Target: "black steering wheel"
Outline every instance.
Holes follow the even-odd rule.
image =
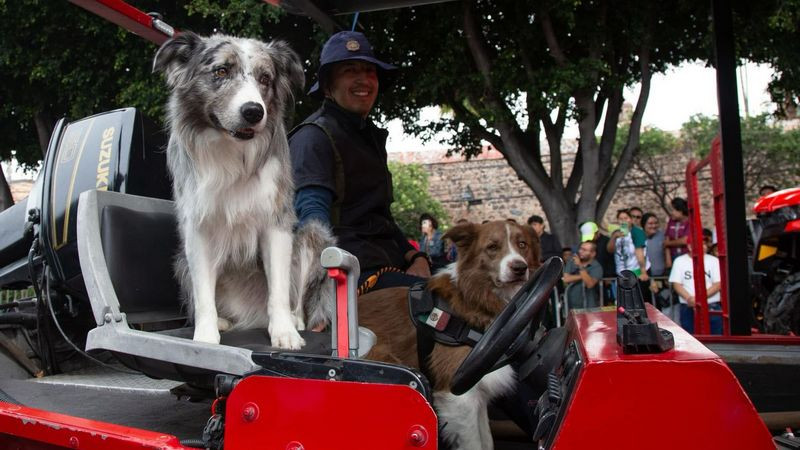
[[[543,315],[539,313],[549,301],[551,291],[560,278],[563,270],[563,260],[555,256],[548,259],[529,279],[492,323],[458,368],[454,376],[451,391],[454,395],[461,395],[470,389],[486,374],[509,363],[510,359],[496,368],[495,365],[529,324],[534,331],[538,327]],[[538,323],[531,323],[535,316]]]

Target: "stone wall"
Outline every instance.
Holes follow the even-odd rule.
[[[390,153],[389,159],[401,162],[422,164],[429,173],[429,190],[432,196],[440,201],[448,212],[450,223],[462,218],[475,222],[508,218],[523,222],[534,213],[546,218],[538,199],[527,185],[519,179],[500,153],[488,146],[479,156],[466,161],[460,156],[446,156],[445,149]],[[634,169],[630,171],[615,195],[605,217],[606,223],[614,223],[617,209],[638,206],[646,212],[655,212],[665,224],[668,214],[660,207],[657,197],[647,189],[649,179],[646,173]],[[663,178],[674,191],[673,196],[686,197],[685,182],[685,169],[689,159],[689,153],[675,153],[662,158],[656,163],[663,166]],[[713,227],[713,211],[709,170],[704,170],[700,177],[700,188],[704,225]],[[565,150],[562,157],[565,180],[573,166],[576,141],[565,141],[562,145]],[[543,157],[543,165],[549,169],[549,157],[546,153]]]

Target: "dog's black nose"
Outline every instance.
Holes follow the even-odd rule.
[[[254,102],[247,102],[240,108],[240,112],[242,115],[249,123],[254,124],[258,123],[264,116],[264,111],[263,107],[259,104]]]
[[[523,276],[528,268],[527,264],[523,261],[519,260],[516,260],[510,263],[510,268],[513,274],[517,276]]]

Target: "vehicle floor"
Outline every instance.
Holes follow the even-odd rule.
[[[204,426],[210,415],[210,401],[194,402],[174,395],[169,391],[182,383],[165,380],[155,380],[142,375],[128,374],[101,368],[89,368],[66,374],[20,380],[10,379],[0,379],[0,389],[24,406],[60,413],[83,418],[175,435],[180,439],[197,439],[201,437]]]
[[[209,417],[211,400],[191,400],[185,396],[178,397],[170,391],[174,388],[180,389],[182,383],[166,380],[156,380],[143,375],[123,373],[104,368],[89,367],[69,373],[38,378],[20,379],[0,379],[0,389],[19,403],[25,406],[78,417],[174,435],[180,440],[200,438],[205,424]],[[515,431],[515,427],[509,420],[493,421],[492,428],[501,431],[495,443],[495,450],[526,450],[536,448],[531,442],[524,442],[524,436]]]

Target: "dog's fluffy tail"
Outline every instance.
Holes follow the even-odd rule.
[[[335,293],[332,280],[328,279],[326,271],[320,264],[320,255],[325,248],[336,245],[336,241],[328,226],[318,221],[311,220],[297,230],[295,237],[293,261],[294,273],[301,278],[292,284],[297,291],[292,298],[301,300],[294,305],[296,317],[305,317],[306,328],[312,329],[330,323],[333,313]]]

